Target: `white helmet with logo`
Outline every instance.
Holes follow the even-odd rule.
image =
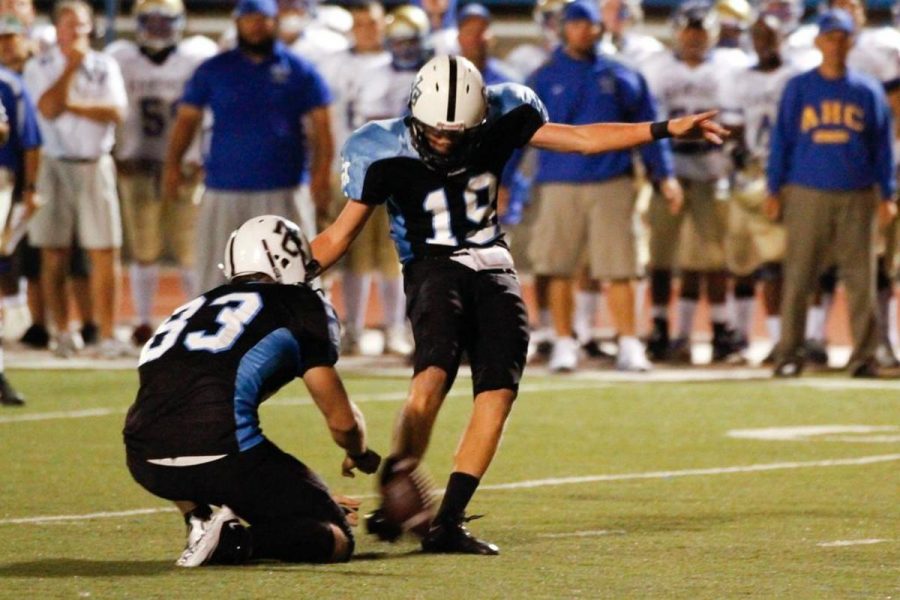
[[[230,281],[239,276],[262,273],[283,284],[302,284],[315,275],[316,267],[309,244],[299,226],[287,219],[272,215],[265,215],[249,219],[232,233],[227,243],[222,268],[225,276]]]
[[[486,122],[487,112],[487,94],[481,73],[470,61],[460,56],[435,56],[419,70],[411,91],[409,107],[411,115],[409,121],[414,146],[424,162],[433,168],[446,170],[461,167],[479,141],[478,136]],[[458,133],[460,138],[450,154],[439,154],[432,149],[425,137],[426,127],[445,133],[452,132]]]

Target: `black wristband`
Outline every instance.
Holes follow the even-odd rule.
[[[669,131],[668,126],[668,121],[660,121],[651,123],[650,128],[651,135],[654,140],[656,140],[673,137]]]

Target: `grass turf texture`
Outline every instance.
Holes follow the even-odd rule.
[[[0,524],[0,598],[263,598],[286,597],[385,598],[663,597],[670,598],[897,598],[900,589],[900,460],[876,464],[581,483],[477,492],[469,511],[488,516],[471,524],[472,531],[501,546],[501,557],[423,556],[412,539],[388,546],[358,533],[357,560],[348,564],[319,566],[266,563],[236,568],[177,569],[172,565],[183,545],[183,525],[175,512],[38,524]],[[600,384],[560,378],[530,377],[513,413],[504,444],[483,484],[589,475],[639,473],[898,454],[900,442],[764,441],[725,437],[729,429],[826,424],[898,425],[900,385],[878,389],[827,390],[775,382]],[[120,430],[137,383],[134,372],[14,371],[9,375],[30,401],[23,410],[0,410],[0,519],[168,507],[135,485],[125,467]],[[266,435],[318,471],[336,492],[367,496],[362,512],[374,507],[372,477],[340,478],[341,453],[298,382],[262,406],[261,417]],[[404,379],[347,376],[348,389],[362,403],[375,449],[386,452],[394,415],[408,384]],[[427,463],[437,482],[444,485],[457,439],[470,410],[468,380],[460,380],[439,417]],[[82,418],[3,422],[4,418],[33,413],[109,408],[112,414]],[[889,541],[870,545],[821,548],[820,543],[873,538]]]

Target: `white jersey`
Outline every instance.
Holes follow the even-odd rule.
[[[728,78],[728,72],[721,63],[710,58],[696,67],[690,67],[671,52],[666,52],[650,60],[643,70],[650,88],[658,102],[659,109],[664,118],[672,118],[712,110],[718,110],[721,106],[721,94],[724,80]],[[674,162],[676,175],[687,180],[712,181],[727,175],[729,162],[721,148],[705,142],[686,142],[673,140]]]
[[[46,155],[55,158],[86,159],[92,160],[97,159],[110,152],[114,144],[116,125],[111,122],[103,123],[65,111],[55,119],[46,119],[39,113],[38,120],[43,140],[43,150]],[[123,111],[127,110],[127,95],[119,66],[113,58],[100,52],[89,49],[72,81],[68,94],[68,101],[79,104],[113,106]],[[36,102],[60,79],[68,61],[57,46],[29,60],[26,64],[23,77],[28,90]]]
[[[460,53],[458,41],[458,29],[455,27],[449,27],[430,32],[429,41],[433,49],[436,56],[452,55],[456,55]]]
[[[884,84],[895,82],[900,78],[900,31],[892,27],[882,27],[874,29],[865,29],[859,35],[856,43],[848,55],[848,66],[868,74],[874,77]]]
[[[723,47],[717,47],[712,50],[713,61],[720,65],[729,72],[746,69],[754,65],[757,61],[755,55],[748,52],[741,48]]]
[[[28,37],[35,44],[36,54],[41,54],[48,50],[56,45],[56,28],[51,24],[35,24],[31,29]]]
[[[348,49],[350,45],[348,38],[324,24],[316,20],[311,20],[304,27],[296,39],[288,45],[293,52],[312,63],[318,68],[325,58],[335,53]],[[223,51],[235,48],[237,44],[237,34],[235,26],[231,24],[222,34],[219,39],[219,46]]]
[[[120,65],[128,94],[129,104],[128,116],[119,129],[115,153],[118,160],[133,160],[137,159],[162,162],[165,156],[166,148],[178,101],[183,94],[185,84],[190,78],[199,64],[217,53],[218,48],[212,40],[196,37],[180,42],[162,64],[157,64],[147,58],[133,41],[119,40],[109,45],[106,50]],[[194,156],[194,162],[199,162],[199,157]]]
[[[884,84],[900,79],[900,31],[892,27],[864,28],[859,34],[847,58],[848,66],[874,77]],[[801,27],[788,37],[786,45],[790,57],[802,68],[811,69],[817,67],[821,62],[821,54],[814,44],[818,29],[814,24]]]
[[[665,46],[653,36],[628,31],[615,41],[611,36],[604,36],[600,43],[600,49],[603,54],[613,56],[626,65],[641,72],[647,64],[665,51]]]
[[[791,64],[786,63],[771,71],[761,71],[754,66],[733,72],[729,81],[723,86],[722,97],[722,123],[727,126],[743,126],[745,145],[753,157],[764,164],[768,156],[771,129],[775,122],[781,97],[787,82],[800,72]]]
[[[504,58],[504,62],[512,68],[518,75],[520,80],[524,81],[545,62],[550,57],[550,52],[541,46],[529,43],[525,43],[517,46],[510,51]]]
[[[308,26],[304,28],[300,35],[290,46],[291,50],[312,63],[317,67],[321,66],[324,60],[330,56],[348,49],[350,45],[347,37],[313,20]]]
[[[331,110],[332,132],[336,148],[341,148],[352,132],[370,121],[394,118],[400,115],[390,101],[390,92],[394,82],[390,53],[383,51],[367,53],[358,53],[351,49],[325,57],[320,67],[321,73],[333,95]],[[336,153],[334,165],[336,172],[340,167],[340,158]]]

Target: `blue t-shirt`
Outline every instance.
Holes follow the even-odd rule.
[[[8,142],[0,148],[0,166],[8,168],[18,176],[22,167],[23,151],[40,147],[42,142],[38,126],[36,108],[27,91],[20,76],[7,69],[0,67],[0,98],[10,126],[10,134]]]
[[[547,63],[533,74],[528,83],[546,105],[551,122],[575,125],[605,122],[634,122],[655,121],[657,117],[656,103],[643,76],[637,72],[611,59],[598,55],[589,60],[576,60],[558,48]],[[560,182],[584,183],[603,181],[630,173],[633,167],[631,150],[584,156],[545,151],[539,152],[536,183]],[[671,149],[667,139],[641,146],[640,153],[654,180],[671,176],[673,172]]]
[[[218,190],[261,191],[295,187],[302,181],[305,164],[305,137],[301,119],[307,112],[331,103],[331,95],[323,79],[310,63],[289,51],[283,44],[277,41],[273,56],[259,63],[252,62],[239,48],[225,52],[202,63],[187,84],[182,101],[193,106],[210,108],[214,120],[205,163],[207,187]]]
[[[891,114],[882,86],[873,78],[851,70],[844,77],[833,80],[826,79],[815,69],[794,77],[787,84],[780,103],[777,121],[772,133],[767,175],[770,192],[776,195],[785,184],[796,184],[821,190],[846,191],[865,189],[877,184],[883,198],[893,198],[896,191],[893,156],[893,128]]]

